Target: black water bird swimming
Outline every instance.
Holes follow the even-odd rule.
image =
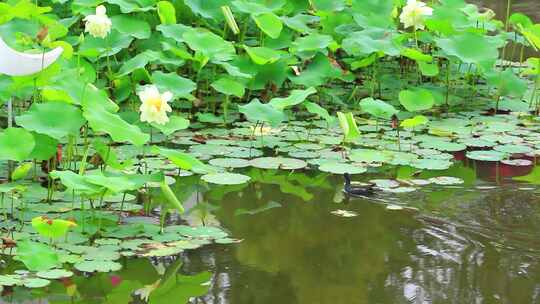
[[[375,184],[369,183],[363,183],[351,182],[350,175],[351,174],[345,173],[344,176],[345,181],[344,188],[344,192],[347,194],[354,196],[370,196],[374,194],[375,188]]]

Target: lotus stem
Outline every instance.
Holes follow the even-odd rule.
[[[228,116],[228,110],[230,99],[229,95],[225,95],[225,102],[223,104],[223,111],[224,125],[227,126]]]
[[[9,98],[7,104],[8,124],[8,128],[12,128],[13,126],[13,102],[12,98]],[[8,173],[7,175],[8,181],[11,181],[11,177],[13,170],[13,161],[9,160],[8,163]]]

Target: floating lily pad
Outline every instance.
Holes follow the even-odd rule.
[[[449,161],[445,159],[420,159],[411,163],[411,167],[412,166],[419,169],[436,170],[444,170],[449,168],[452,166],[452,162]]]
[[[201,179],[209,183],[217,184],[222,185],[235,185],[247,183],[251,178],[248,176],[240,174],[232,173],[211,173],[202,176]]]
[[[533,164],[533,162],[529,160],[523,159],[513,159],[509,160],[502,160],[501,163],[506,165],[513,166],[523,167],[524,166],[532,166]]]
[[[464,182],[464,180],[460,178],[445,176],[441,176],[439,177],[435,177],[428,179],[433,183],[439,185],[454,185],[463,184]]]
[[[230,238],[222,238],[224,239],[219,239],[215,241],[215,243],[220,244],[229,244],[240,243],[242,240]]]
[[[28,288],[41,288],[47,286],[52,282],[48,280],[41,278],[25,278],[23,281],[23,285]]]
[[[123,267],[120,263],[109,261],[91,260],[93,261],[85,261],[78,263],[74,265],[75,269],[85,272],[112,272],[120,270]]]
[[[216,159],[211,159],[209,162],[210,165],[218,167],[227,168],[242,168],[250,166],[250,162],[247,160],[239,158],[214,158]]]
[[[351,217],[355,217],[359,215],[356,212],[345,210],[338,209],[331,212],[334,215],[341,217],[347,217],[345,218]]]
[[[279,157],[263,157],[261,158],[257,158],[250,161],[251,166],[258,168],[265,169],[274,169],[293,170],[304,169],[308,165],[305,161],[298,159]]]
[[[72,276],[73,272],[63,269],[51,269],[53,270],[43,271],[37,272],[36,275],[41,278],[46,279],[54,279],[67,278]]]
[[[500,152],[510,154],[524,154],[529,153],[533,151],[533,148],[528,146],[523,145],[519,145],[509,144],[507,145],[499,145],[494,147],[494,150]]]
[[[419,186],[423,186],[428,185],[432,183],[430,180],[422,179],[412,179],[407,181],[415,185]]]
[[[0,285],[3,286],[13,286],[20,285],[22,284],[22,280],[20,276],[18,275],[0,275]]]
[[[506,154],[501,152],[490,150],[486,150],[488,151],[469,151],[466,153],[466,157],[470,159],[481,161],[497,162],[502,160],[506,158]]]
[[[390,189],[388,188],[396,188],[400,186],[400,184],[399,182],[395,180],[385,179],[373,179],[368,182],[375,184],[378,188]]]
[[[325,162],[319,166],[319,170],[325,172],[336,174],[343,174],[347,173],[352,174],[361,174],[366,172],[367,170],[366,168],[362,166],[344,163],[334,162]]]
[[[393,193],[404,193],[413,192],[417,190],[416,188],[412,187],[396,187],[394,188],[381,188],[382,191]]]

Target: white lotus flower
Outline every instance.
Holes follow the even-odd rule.
[[[173,97],[172,93],[168,91],[162,94],[159,91],[155,85],[149,85],[144,87],[138,94],[139,97],[142,102],[140,109],[141,114],[140,119],[143,123],[144,122],[154,123],[162,125],[166,124],[169,120],[167,113],[172,111],[172,109],[168,103]]]
[[[400,20],[404,25],[405,28],[413,27],[413,25],[415,29],[425,29],[425,20],[426,16],[432,16],[433,9],[429,7],[423,2],[415,0],[408,0],[406,5],[403,10],[400,16]]]
[[[104,38],[110,33],[112,26],[112,22],[106,14],[106,10],[105,6],[101,5],[96,8],[96,14],[87,16],[84,20],[85,22],[85,32],[87,32],[94,37],[99,38]]]

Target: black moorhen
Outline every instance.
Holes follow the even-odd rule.
[[[369,196],[373,194],[375,189],[375,184],[369,183],[367,183],[351,182],[350,175],[349,173],[345,173],[344,176],[345,181],[344,188],[344,192],[347,194],[354,196]]]

